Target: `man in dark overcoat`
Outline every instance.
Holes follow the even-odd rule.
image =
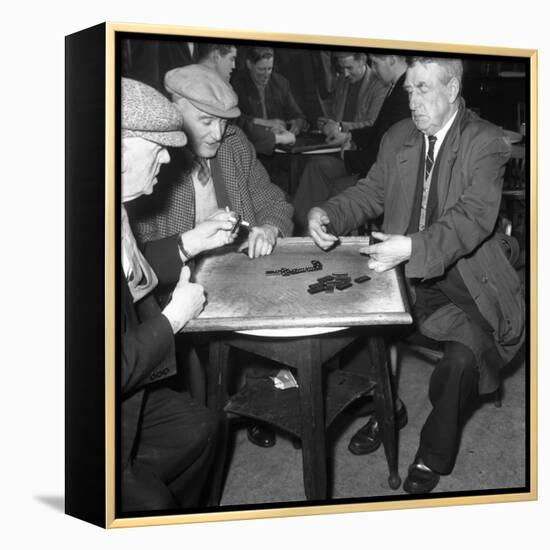
[[[408,94],[412,118],[395,124],[383,138],[376,161],[364,180],[308,213],[309,233],[323,250],[333,245],[336,238],[325,230],[329,221],[337,233],[342,234],[384,214],[382,232],[372,235],[381,242],[367,246],[363,251],[369,255],[368,266],[375,271],[384,271],[402,265],[411,290],[416,327],[424,339],[441,346],[444,354],[432,373],[428,392],[432,409],[422,429],[418,448],[403,488],[410,493],[426,493],[436,487],[440,474],[451,473],[458,451],[461,429],[479,394],[493,392],[499,386],[499,369],[512,358],[523,344],[525,333],[524,303],[521,281],[509,261],[495,228],[500,204],[504,170],[511,149],[500,128],[480,118],[466,107],[461,95],[462,64],[460,60],[415,57],[409,59],[404,87]],[[377,448],[380,442],[377,418],[372,418],[352,439],[349,449],[357,454],[365,454]],[[405,417],[404,407],[397,411],[398,422]]]

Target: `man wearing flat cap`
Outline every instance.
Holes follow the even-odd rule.
[[[199,505],[215,454],[219,420],[216,415],[195,401],[186,393],[173,391],[165,382],[176,371],[174,334],[201,311],[205,300],[203,288],[189,281],[190,271],[179,262],[173,269],[179,269],[177,283],[169,301],[162,312],[152,292],[158,284],[158,276],[138,249],[129,223],[125,206],[138,197],[151,194],[162,165],[171,161],[166,147],[182,147],[188,142],[182,130],[182,115],[166,98],[152,88],[138,81],[123,78],[121,91],[122,159],[121,263],[122,347],[120,400],[121,404],[120,430],[121,500],[122,512],[178,509]],[[226,219],[211,220],[201,226],[200,232],[192,241],[197,250],[211,249],[232,241],[230,213]]]
[[[215,72],[201,65],[190,65],[170,71],[165,75],[165,86],[183,117],[183,127],[189,142],[165,174],[166,183],[151,201],[136,201],[136,208],[131,213],[132,222],[145,255],[153,266],[165,264],[167,258],[179,258],[179,251],[183,250],[186,257],[193,257],[197,252],[189,245],[188,231],[210,216],[217,216],[221,209],[228,207],[251,224],[251,230],[244,234],[240,249],[247,248],[250,259],[271,254],[279,236],[291,236],[293,227],[292,222],[293,207],[286,201],[282,190],[271,182],[266,171],[257,158],[254,148],[240,128],[231,121],[239,116],[238,99],[231,86]],[[171,280],[161,281],[159,294],[168,294],[177,274],[173,273]],[[266,447],[274,444],[274,435],[260,439]]]
[[[267,173],[257,158],[253,147],[239,128],[230,121],[239,116],[238,99],[231,86],[212,70],[200,65],[190,65],[169,71],[165,77],[165,86],[178,110],[183,114],[183,128],[188,138],[188,143],[165,176],[167,183],[153,201],[141,202],[132,212],[132,222],[146,255],[154,264],[166,257],[178,256],[178,249],[192,257],[197,253],[188,246],[186,232],[227,207],[253,226],[241,248],[248,248],[248,256],[252,258],[270,254],[275,246],[278,236],[291,236],[293,207],[285,200],[284,193],[270,181]]]

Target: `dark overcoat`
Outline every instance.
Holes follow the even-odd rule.
[[[484,349],[475,338],[461,342],[474,351],[480,367],[480,392],[490,392],[498,387],[498,368],[510,360],[522,346],[525,336],[525,308],[522,285],[519,276],[508,260],[495,229],[501,198],[504,169],[510,153],[510,144],[505,140],[502,130],[468,110],[461,99],[457,117],[447,136],[447,143],[440,153],[437,187],[437,220],[425,230],[411,234],[413,255],[403,268],[408,279],[428,280],[443,276],[448,268],[455,264],[480,312],[493,329],[493,347]],[[340,235],[384,214],[382,230],[388,234],[406,234],[410,222],[423,148],[423,135],[410,120],[404,120],[393,126],[383,138],[376,162],[365,178],[322,206]],[[421,322],[419,329],[424,335],[440,341],[451,340],[469,320],[465,313],[452,302]]]

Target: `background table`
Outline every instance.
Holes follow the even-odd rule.
[[[194,279],[206,288],[207,303],[203,312],[186,326],[186,331],[206,331],[210,333],[210,362],[208,376],[208,405],[219,411],[225,406],[232,412],[269,422],[301,438],[302,444],[305,494],[309,500],[324,500],[327,496],[327,482],[325,428],[352,400],[374,390],[375,409],[381,420],[381,432],[390,472],[389,483],[394,489],[399,486],[393,401],[387,359],[381,331],[385,325],[411,324],[402,277],[398,269],[379,274],[369,270],[359,249],[369,243],[365,237],[341,238],[341,245],[328,252],[323,252],[308,238],[280,239],[272,255],[252,260],[233,249],[222,250],[198,262]],[[279,390],[263,387],[242,389],[229,403],[226,392],[226,374],[229,352],[232,347],[245,350],[298,369],[299,390]],[[342,372],[329,376],[325,391],[327,398],[327,413],[325,417],[322,364],[360,336],[365,337],[375,372],[365,372],[365,378]],[[345,272],[354,278],[368,273],[371,280],[331,294],[320,293],[312,295],[307,292],[308,285],[324,275]],[[283,329],[288,328],[316,328],[314,332],[322,332],[322,327],[352,327],[347,330],[329,333],[271,338],[234,332],[253,329]],[[321,261],[323,270],[288,276],[266,276],[265,271],[311,265],[312,260]]]
[[[307,157],[311,155],[335,155],[340,153],[340,147],[331,146],[325,142],[326,135],[320,133],[309,133],[298,135],[295,144],[291,146],[277,146],[274,152],[278,155],[288,155],[289,178],[288,187],[288,193],[292,198],[298,186],[301,175],[307,161]]]

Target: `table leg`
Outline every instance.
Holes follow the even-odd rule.
[[[327,498],[327,475],[324,406],[321,357],[321,344],[319,338],[308,338],[303,340],[297,351],[297,365],[299,365],[299,386],[300,406],[302,421],[302,449],[304,484],[306,499],[311,500],[323,500]]]
[[[401,481],[398,471],[397,436],[395,421],[395,409],[388,363],[388,359],[383,339],[378,336],[374,335],[369,337],[368,344],[376,382],[374,397],[374,404],[381,431],[382,440],[389,469],[389,474],[388,483],[391,489],[395,489],[399,488]]]
[[[228,400],[227,391],[227,384],[226,380],[229,355],[229,346],[221,340],[217,340],[210,343],[209,350],[209,363],[207,379],[208,379],[208,385],[207,389],[208,395],[207,404],[210,409],[217,411],[221,413]]]

